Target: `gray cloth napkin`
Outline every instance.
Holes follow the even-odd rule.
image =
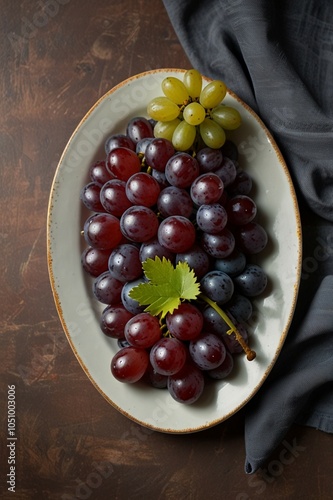
[[[294,182],[300,206],[304,241],[303,250],[303,269],[296,311],[284,347],[270,375],[257,394],[245,408],[245,442],[246,452],[245,471],[251,474],[267,461],[293,423],[302,423],[327,432],[333,433],[333,164],[333,0],[162,0],[178,37],[193,66],[207,76],[222,80],[258,113],[272,133],[284,156]]]

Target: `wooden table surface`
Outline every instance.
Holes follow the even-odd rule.
[[[150,69],[162,67],[190,68],[190,64],[174,32],[160,0],[100,0],[93,2],[74,0],[1,0],[0,60],[1,64],[0,162],[1,166],[0,202],[1,284],[0,290],[1,326],[0,370],[1,374],[1,485],[0,498],[5,499],[143,499],[166,500],[187,499],[191,500],[300,499],[326,500],[333,498],[332,478],[333,468],[332,436],[309,428],[294,425],[289,431],[284,441],[261,470],[252,477],[244,474],[245,450],[243,428],[244,410],[211,430],[189,435],[170,435],[146,430],[119,413],[96,390],[78,363],[63,332],[56,310],[49,282],[46,254],[46,222],[49,191],[59,158],[74,128],[89,109],[105,92],[126,78]],[[12,449],[8,445],[8,395],[15,393],[17,441]],[[10,462],[15,459],[15,493],[10,490]],[[292,453],[285,450],[295,445]]]

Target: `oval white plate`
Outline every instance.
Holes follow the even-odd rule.
[[[93,161],[105,158],[104,141],[113,133],[124,132],[130,117],[146,115],[146,104],[155,96],[161,95],[161,82],[166,75],[182,76],[183,70],[163,69],[143,73],[124,81],[102,97],[83,119],[68,142],[58,165],[50,195],[48,215],[48,262],[51,285],[60,319],[69,342],[84,371],[104,397],[123,414],[141,424],[158,431],[176,433],[194,432],[211,427],[230,417],[250,400],[263,383],[279,355],[293,315],[298,292],[301,267],[301,228],[297,201],[289,172],[272,137],[257,115],[230,91],[224,101],[239,109],[243,118],[243,127],[229,135],[238,145],[240,154],[240,166],[248,171],[254,180],[254,198],[258,206],[259,220],[268,232],[269,244],[258,260],[269,276],[269,286],[266,294],[255,301],[255,321],[251,321],[251,347],[257,351],[257,358],[249,363],[243,354],[238,356],[235,369],[227,381],[214,381],[205,388],[204,394],[196,404],[188,406],[176,403],[166,391],[151,388],[142,383],[132,385],[117,382],[110,373],[110,361],[117,349],[116,340],[107,338],[100,330],[99,319],[104,306],[93,298],[91,287],[92,280],[82,270],[80,257],[85,245],[80,233],[88,213],[80,202],[80,192],[88,178],[88,169]]]

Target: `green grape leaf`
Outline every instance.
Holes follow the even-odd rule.
[[[164,257],[161,259],[155,256],[155,259],[147,259],[143,264],[143,270],[148,281],[140,284],[132,289],[129,294],[131,298],[139,302],[140,305],[147,306],[145,310],[155,316],[161,315],[162,319],[168,312],[172,313],[180,304],[182,300],[192,300],[196,299],[200,292],[199,284],[194,273],[186,262],[180,262],[174,267],[171,262]]]

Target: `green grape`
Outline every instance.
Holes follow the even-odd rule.
[[[194,69],[190,69],[185,72],[183,79],[184,84],[190,96],[194,99],[199,97],[202,89],[202,76],[199,71],[198,71]]]
[[[163,138],[172,141],[172,139],[174,131],[179,123],[181,123],[180,119],[176,117],[176,119],[166,122],[159,121],[155,123],[154,130],[154,136],[157,138]]]
[[[219,149],[225,143],[226,137],[224,130],[220,126],[219,124],[208,118],[206,118],[200,125],[200,134],[206,146],[215,149]]]
[[[196,102],[192,102],[185,107],[183,111],[183,117],[185,121],[191,125],[198,125],[203,122],[206,116],[206,111],[200,104]]]
[[[162,82],[162,89],[165,96],[173,102],[180,105],[186,103],[189,99],[189,94],[183,82],[175,77],[166,77]]]
[[[224,98],[226,94],[226,86],[223,81],[215,80],[211,82],[201,91],[199,99],[200,104],[205,108],[213,108],[217,106]]]
[[[151,100],[148,105],[147,110],[148,115],[155,120],[160,121],[169,121],[173,120],[178,117],[180,112],[179,108],[176,104],[166,97],[160,96],[162,97],[157,97]]]
[[[232,107],[223,105],[216,106],[211,112],[211,118],[217,123],[224,129],[229,130],[235,130],[240,126],[242,121],[241,116],[238,110]]]
[[[189,124],[185,121],[181,121],[174,131],[172,139],[172,143],[175,149],[179,151],[187,151],[193,145],[196,135],[196,130],[195,126]]]

